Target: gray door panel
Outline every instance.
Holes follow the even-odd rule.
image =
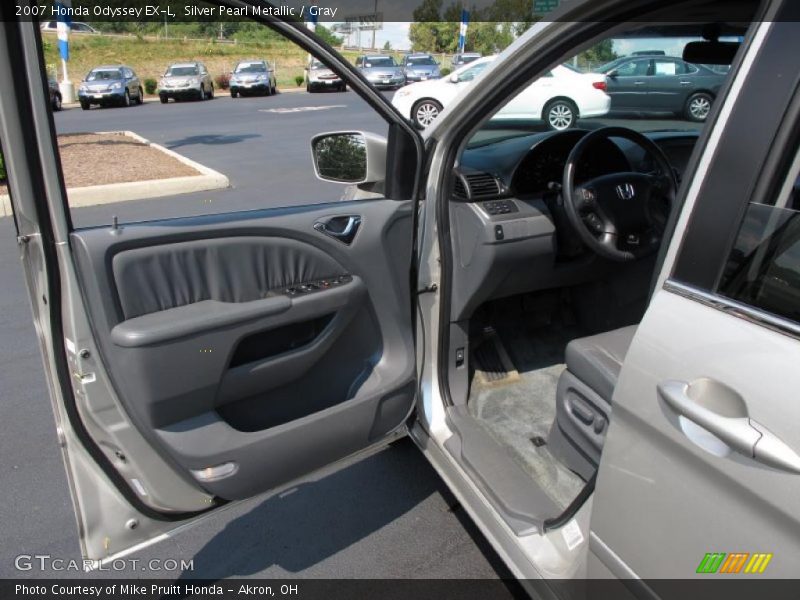
[[[228,476],[198,482],[204,491],[224,499],[239,499],[266,490],[369,445],[403,423],[412,406],[414,371],[409,282],[412,229],[412,202],[372,200],[125,225],[118,229],[98,228],[73,232],[71,242],[95,337],[119,399],[136,426],[165,458],[188,476],[219,465],[233,465]],[[351,214],[362,217],[360,229],[350,246],[314,229],[314,222]]]

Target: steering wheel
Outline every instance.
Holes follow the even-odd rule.
[[[674,203],[678,186],[673,169],[663,151],[647,137],[631,129],[620,127],[605,127],[587,134],[575,145],[565,164],[562,191],[566,213],[570,222],[585,245],[598,254],[612,260],[626,262],[642,259],[658,250],[664,232],[666,215],[659,215],[659,203],[666,204],[666,214]],[[598,142],[613,137],[629,140],[641,148],[653,158],[658,169],[656,173],[621,172],[604,175],[576,185],[576,169],[588,149]]]

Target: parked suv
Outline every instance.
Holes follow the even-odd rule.
[[[342,92],[346,91],[346,85],[340,77],[321,62],[317,60],[312,60],[309,64],[305,71],[306,77],[306,88],[309,93],[313,93],[322,89],[333,89]]]
[[[171,98],[177,101],[184,99],[194,99],[199,100],[210,99],[214,98],[214,89],[211,77],[203,62],[186,62],[184,63],[176,63],[167,68],[159,83],[158,92],[161,103],[167,103]]]
[[[405,78],[407,82],[413,82],[431,79],[438,79],[440,75],[439,65],[431,54],[409,54],[404,57],[402,65]]]
[[[234,68],[231,74],[230,83],[230,92],[231,98],[235,98],[240,95],[251,94],[256,94],[271,95],[276,93],[276,81],[274,69],[264,60],[250,60],[246,61],[240,61]]]
[[[123,65],[107,65],[94,68],[89,72],[79,86],[78,91],[78,100],[83,110],[89,110],[92,105],[108,106],[113,105],[129,106],[133,104],[143,104],[144,94],[139,78],[131,67]]]

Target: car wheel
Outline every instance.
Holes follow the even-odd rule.
[[[272,95],[278,94],[277,93],[277,87],[276,82],[273,82],[272,86],[271,87],[271,91]]]
[[[160,98],[160,102],[163,104],[167,104],[168,102],[168,97],[161,95]]]
[[[271,85],[268,84],[268,85],[264,93],[265,96],[271,96],[272,94],[272,90]]]
[[[710,94],[704,93],[695,93],[688,99],[685,113],[688,120],[695,122],[705,122],[710,112],[713,102],[713,98]]]
[[[82,110],[88,110],[92,107],[91,106],[89,102],[81,101],[80,104]]]
[[[54,94],[52,105],[53,111],[60,111],[62,108],[62,100],[60,94]]]
[[[577,108],[573,102],[569,100],[556,100],[551,102],[545,107],[544,114],[544,119],[549,130],[561,131],[575,127],[577,119]]]
[[[209,100],[213,100],[214,98],[214,88],[213,83],[210,88],[210,90],[208,94],[208,98]]]
[[[232,90],[230,93],[230,97],[233,98],[237,98],[238,96],[238,92]]]
[[[143,90],[140,86],[138,89],[137,105],[142,105],[144,102],[144,92]]]
[[[439,115],[443,108],[439,102],[431,99],[425,99],[415,104],[412,110],[412,118],[416,124],[424,128],[428,127]]]
[[[126,108],[131,106],[131,101],[130,94],[128,90],[125,90],[125,92],[123,98],[123,104]]]
[[[198,99],[201,101],[205,100],[207,98],[205,89],[204,85],[201,85],[201,86]]]

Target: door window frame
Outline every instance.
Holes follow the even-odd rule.
[[[665,289],[744,319],[800,339],[800,324],[722,295],[717,292],[725,265],[732,249],[749,205],[754,203],[773,205],[785,184],[788,171],[797,156],[800,126],[800,90],[786,73],[796,71],[788,57],[800,53],[800,42],[787,23],[776,19],[759,52],[758,68],[750,70],[715,149],[684,232],[671,272],[664,284]],[[760,122],[754,122],[754,115],[759,115]]]

